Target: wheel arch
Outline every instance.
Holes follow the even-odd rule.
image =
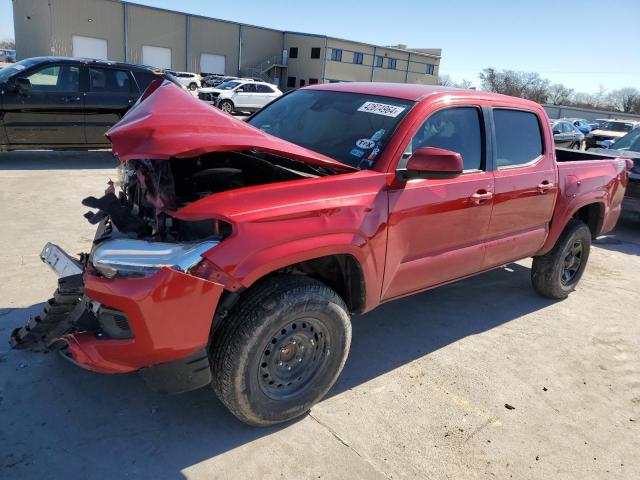
[[[540,250],[535,256],[543,255],[549,252],[556,243],[568,224],[573,219],[577,219],[583,221],[589,228],[591,232],[592,238],[596,238],[602,230],[606,214],[606,205],[602,199],[591,197],[573,205],[569,205],[552,220],[546,242]]]

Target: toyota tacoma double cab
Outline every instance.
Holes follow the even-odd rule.
[[[280,423],[304,414],[329,391],[345,364],[351,341],[350,315],[367,312],[382,303],[458,280],[533,256],[531,275],[534,290],[547,297],[563,300],[576,287],[587,266],[592,238],[613,229],[619,216],[631,161],[593,156],[587,161],[568,150],[555,150],[548,118],[540,104],[480,91],[403,84],[349,83],[315,85],[286,94],[244,122],[206,105],[168,81],[153,83],[126,116],[106,134],[121,165],[121,182],[107,186],[104,196],[84,198],[88,220],[99,225],[89,252],[75,259],[50,242],[40,255],[60,276],[58,289],[39,315],[11,334],[13,347],[39,351],[56,350],[82,368],[103,373],[138,372],[153,389],[175,393],[210,384],[235,417],[253,426]]]

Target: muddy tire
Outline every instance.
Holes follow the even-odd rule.
[[[574,290],[586,268],[589,256],[591,244],[591,233],[588,227],[583,222],[574,219],[569,222],[551,251],[542,256],[534,257],[531,273],[532,282],[535,290],[540,294],[546,297],[556,299],[564,299]]]
[[[215,334],[210,346],[210,363],[212,371],[212,386],[219,398],[238,419],[250,425],[265,426],[287,421],[305,413],[324,396],[335,382],[343,367],[349,352],[351,333],[350,317],[346,305],[340,296],[324,284],[308,277],[292,275],[274,276],[257,284],[243,296]]]
[[[234,110],[234,106],[232,102],[229,100],[224,100],[220,102],[219,107],[220,109],[226,113],[231,114],[232,114]]]

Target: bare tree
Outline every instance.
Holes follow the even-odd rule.
[[[568,103],[570,99],[574,92],[574,90],[570,88],[566,87],[562,84],[554,84],[549,87],[548,93],[550,102],[555,105],[562,105]]]
[[[7,38],[6,39],[0,40],[0,49],[16,50],[15,49],[15,42],[13,39]]]
[[[438,77],[437,84],[441,86],[450,87],[454,86],[454,82],[449,75],[445,74],[443,75],[439,75]]]
[[[610,92],[607,98],[612,107],[622,112],[629,113],[633,112],[640,102],[640,92],[638,89],[631,87],[625,87],[620,89]]]
[[[548,79],[542,78],[537,72],[525,72],[510,70],[505,70],[499,71],[493,68],[486,68],[479,74],[482,84],[483,89],[498,93],[529,99],[543,104],[547,101],[550,82]]]
[[[445,74],[438,77],[438,85],[447,87],[451,87],[467,89],[473,88],[472,85],[473,85],[471,81],[463,79],[459,82],[454,81],[449,75]]]

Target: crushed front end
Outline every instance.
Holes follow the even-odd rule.
[[[202,255],[218,245],[229,232],[229,227],[216,220],[190,222],[173,219],[169,214],[185,204],[177,197],[168,162],[144,162],[128,162],[122,170],[121,189],[116,196],[115,185],[111,181],[103,197],[83,199],[83,204],[98,209],[85,214],[87,219],[98,226],[90,253],[74,258],[55,245],[48,243],[39,256],[60,277],[55,295],[46,302],[42,313],[30,319],[27,325],[13,331],[10,342],[14,348],[43,352],[55,350],[83,368],[102,373],[121,373],[139,371],[156,390],[183,391],[207,384],[210,379],[206,349],[216,308],[224,289],[223,285],[211,281],[199,271],[212,271]]]

